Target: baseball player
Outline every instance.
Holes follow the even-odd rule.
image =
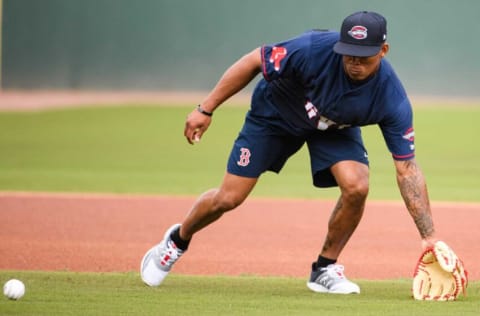
[[[210,125],[214,111],[225,101],[243,88],[260,73],[264,76],[255,87],[243,127],[233,145],[221,187],[204,192],[194,204],[181,224],[175,224],[165,234],[163,240],[148,251],[141,262],[141,277],[148,286],[159,286],[174,264],[187,249],[191,238],[199,231],[242,203],[253,189],[261,174],[267,171],[280,172],[286,161],[306,143],[309,153],[313,183],[317,188],[339,186],[340,196],[328,223],[328,231],[322,248],[312,264],[310,277],[307,283],[308,288],[315,292],[348,294],[361,292],[359,286],[345,278],[343,265],[336,264],[340,254],[362,218],[369,187],[368,155],[362,140],[360,126],[376,124],[380,127],[387,146],[393,158],[398,186],[407,208],[419,232],[424,250],[430,247],[437,241],[424,177],[415,159],[414,136],[411,104],[401,83],[389,62],[384,58],[388,52],[386,19],[378,13],[362,11],[344,18],[340,32],[312,30],[286,41],[257,48],[242,57],[227,70],[203,102],[187,116],[184,134],[190,144],[199,141]]]

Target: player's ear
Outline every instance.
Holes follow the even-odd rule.
[[[381,49],[380,54],[380,55],[382,58],[386,56],[389,50],[389,45],[388,43],[384,43]]]

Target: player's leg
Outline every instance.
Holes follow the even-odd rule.
[[[358,225],[362,217],[369,188],[369,170],[367,165],[356,161],[341,161],[331,167],[331,171],[337,181],[341,194],[331,215],[328,225],[328,232],[320,255],[328,259],[336,260],[345,246]]]
[[[365,206],[365,202],[368,192],[368,166],[362,163],[354,161],[343,161],[335,164],[331,169],[332,173],[337,181],[341,191],[341,195],[330,217],[328,225],[328,230],[322,250],[316,262],[312,263],[312,271],[310,279],[307,285],[310,289],[316,292],[346,294],[360,293],[360,289],[358,285],[348,280],[344,274],[344,267],[336,263],[338,257],[360,222]]]
[[[262,173],[268,170],[279,172],[288,158],[303,145],[303,139],[274,134],[266,121],[250,118],[248,114],[243,128],[235,142],[229,157],[226,174],[220,187],[206,192],[199,197],[188,213],[182,224],[173,225],[165,234],[163,240],[147,252],[141,261],[141,276],[143,281],[150,286],[156,286],[160,284],[169,272],[173,265],[186,250],[193,235],[208,225],[219,219],[224,213],[237,207],[247,198]]]
[[[226,212],[232,210],[241,204],[247,197],[256,184],[258,178],[250,178],[235,175],[227,172],[224,177],[223,181],[220,188],[207,191],[200,196],[194,204],[182,223],[179,233],[179,237],[183,240],[187,241],[191,239],[194,234],[213,222],[217,220]]]
[[[190,241],[194,234],[203,228],[219,219],[224,213],[235,208],[243,202],[249,194],[257,182],[257,178],[249,178],[226,173],[220,188],[210,190],[202,194],[193,205],[182,223],[171,226],[166,232],[162,241],[150,249],[143,257],[140,268],[142,280],[148,285],[153,286],[157,286],[161,284],[170,271],[175,262],[179,259],[188,248]]]
[[[317,260],[312,265],[312,271],[307,286],[315,292],[348,294],[360,292],[360,288],[346,278],[343,272],[343,266],[336,264],[338,257],[355,230],[362,216],[369,187],[369,176],[368,161],[359,129],[349,129],[318,136],[308,142],[310,155],[312,160],[312,170],[314,177],[314,184],[319,187],[339,186],[341,194],[331,215],[328,225],[328,230],[323,247]]]

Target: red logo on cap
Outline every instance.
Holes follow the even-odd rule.
[[[367,38],[367,28],[363,26],[353,26],[349,32],[348,30],[348,33],[352,38],[360,40],[363,39]]]

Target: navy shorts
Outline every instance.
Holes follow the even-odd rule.
[[[280,172],[286,161],[306,143],[309,151],[313,184],[317,187],[328,187],[337,186],[337,183],[329,168],[339,161],[350,160],[357,161],[368,165],[367,153],[363,144],[360,128],[347,128],[338,130],[316,131],[306,133],[300,136],[291,134],[285,129],[281,127],[282,122],[261,117],[253,116],[249,111],[242,129],[234,143],[228,162],[227,169],[229,173],[244,177],[257,178],[266,171]]]

